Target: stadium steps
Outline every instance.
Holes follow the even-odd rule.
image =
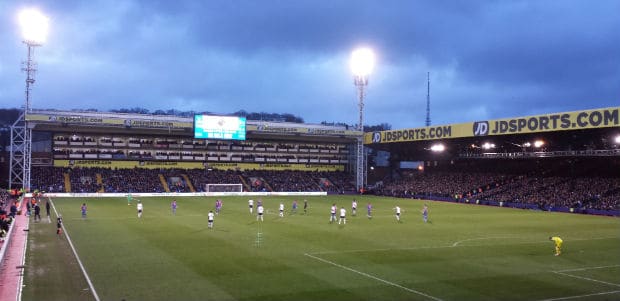
[[[69,193],[70,191],[71,193],[71,184],[70,177],[69,173],[63,173],[64,178],[64,182],[65,192]]]
[[[100,193],[106,192],[105,191],[105,189],[104,189],[102,177],[100,173],[96,173],[96,182],[101,188],[97,191]]]
[[[170,190],[167,182],[164,176],[162,175],[164,174],[158,174],[160,181],[165,191],[166,192],[170,192]]]
[[[186,181],[187,185],[190,190],[190,192],[196,192],[196,191],[192,183],[187,175],[188,174],[181,174],[181,175],[184,179]]]
[[[240,179],[243,185],[243,186],[246,191],[252,191],[250,187],[245,179],[242,175],[238,175],[238,176]]]

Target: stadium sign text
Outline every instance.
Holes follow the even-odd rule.
[[[378,141],[382,143],[391,142],[416,141],[417,140],[427,140],[443,138],[452,138],[452,126],[449,125],[447,126],[429,127],[412,129],[396,130],[379,132],[375,132],[373,136],[373,141]]]
[[[536,116],[503,120],[497,120],[489,123],[490,129],[488,132],[489,135],[495,135],[519,133],[528,133],[561,130],[567,130],[582,129],[602,127],[616,126],[620,125],[618,109],[605,109],[601,110],[597,110],[567,113]]]
[[[396,130],[366,133],[364,139],[364,144],[383,143],[402,142],[482,136],[503,135],[529,133],[597,128],[614,127],[620,126],[620,107],[607,108],[551,114],[474,122],[431,127]]]

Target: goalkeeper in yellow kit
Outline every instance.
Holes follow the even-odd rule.
[[[559,256],[561,253],[561,249],[563,241],[560,237],[556,236],[552,236],[554,237],[549,237],[549,240],[554,241],[555,245],[555,256]]]

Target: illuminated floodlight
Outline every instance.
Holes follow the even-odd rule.
[[[614,139],[615,144],[620,144],[620,135],[617,135]]]
[[[375,64],[375,55],[373,51],[369,48],[360,48],[353,51],[351,56],[350,63],[350,67],[353,75],[361,77],[365,77],[369,75],[373,71]]]
[[[530,147],[531,145],[531,143],[529,142],[525,142],[523,145],[523,147]]]
[[[534,147],[536,148],[540,148],[541,147],[545,144],[544,141],[540,140],[536,140],[534,143]]]
[[[482,148],[487,150],[490,149],[495,148],[495,144],[487,142],[483,144],[482,143]]]
[[[445,150],[445,146],[442,144],[435,144],[431,146],[431,151],[436,152],[443,152]]]
[[[48,23],[49,19],[39,11],[36,9],[24,9],[19,13],[18,18],[22,31],[22,36],[26,44],[35,45],[40,45],[45,42],[48,32]]]

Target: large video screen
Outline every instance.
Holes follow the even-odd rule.
[[[246,140],[246,117],[226,116],[219,116],[196,114],[198,115],[194,115],[194,138],[201,139],[217,139],[240,140]]]

